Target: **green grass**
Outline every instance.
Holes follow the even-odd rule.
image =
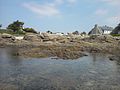
[[[0,33],[2,34],[5,33],[17,36],[21,35],[25,35],[25,33],[21,31],[15,32],[11,31],[13,30],[5,29],[0,29]]]
[[[112,34],[110,35],[119,37],[120,35],[120,34]]]

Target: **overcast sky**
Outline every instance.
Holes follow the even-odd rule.
[[[101,26],[106,25],[115,27],[119,22],[120,24],[120,0],[0,0],[0,24],[2,24],[4,28],[5,27],[12,22],[18,20],[25,22],[25,27],[30,27],[34,28],[38,31],[40,31],[44,32],[48,30],[55,32],[72,32],[76,30],[77,30],[80,32],[85,31],[87,32],[91,30],[95,24],[99,24]]]

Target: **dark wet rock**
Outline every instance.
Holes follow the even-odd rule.
[[[21,55],[17,52],[13,52],[12,55],[14,56],[18,56]]]
[[[35,57],[39,58],[44,57],[56,57],[62,59],[77,59],[84,56],[86,56],[88,55],[84,53],[79,50],[81,49],[73,46],[70,47],[66,46],[65,47],[61,46],[49,45],[47,46],[39,46],[39,48],[37,47],[38,48],[34,48],[28,49],[30,48],[26,49],[23,49],[19,50],[19,54],[20,56]]]
[[[57,57],[64,59],[77,59],[84,56],[88,56],[86,54],[78,51],[74,51],[64,50],[65,51],[61,50],[63,51],[60,50],[55,53]]]
[[[101,51],[101,49],[99,48],[94,47],[90,48],[90,51],[88,52],[93,53],[100,53]]]
[[[113,55],[108,57],[110,59],[108,60],[115,61],[120,61],[120,56],[117,56]]]
[[[55,59],[56,60],[61,59],[57,57],[54,57],[50,59]]]

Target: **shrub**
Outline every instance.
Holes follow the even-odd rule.
[[[37,31],[36,31],[32,28],[24,28],[23,31],[33,33],[37,33]]]
[[[113,36],[118,36],[116,37],[120,36],[120,34],[110,34]]]
[[[14,32],[12,31],[14,30],[8,29],[0,29],[0,33],[5,33],[15,35],[24,35],[25,33],[25,32],[21,30]]]

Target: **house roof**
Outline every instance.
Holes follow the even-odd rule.
[[[103,30],[101,31],[112,31],[113,29],[113,28],[105,25],[105,26],[100,27],[102,26],[98,27]]]
[[[120,23],[112,32],[112,34],[120,34]]]
[[[98,26],[96,23],[95,27],[87,34],[102,34],[103,32]]]

